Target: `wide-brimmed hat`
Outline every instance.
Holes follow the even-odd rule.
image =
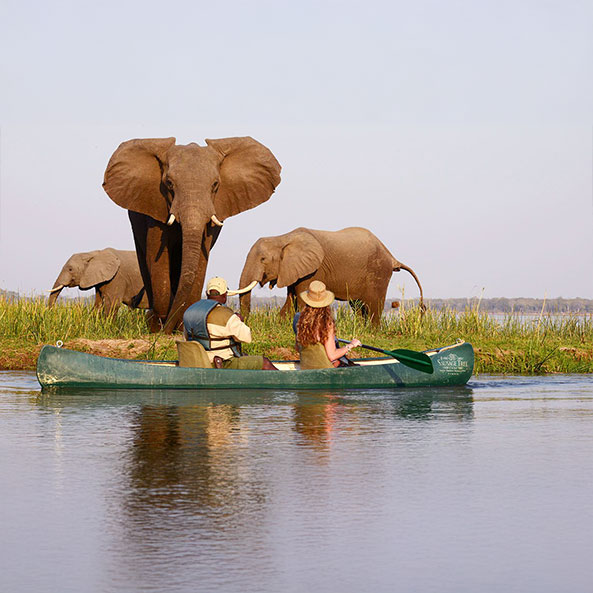
[[[335,297],[334,293],[326,289],[326,285],[320,281],[312,281],[309,286],[308,289],[300,294],[300,298],[308,305],[315,308],[320,308],[328,306],[334,301]]]

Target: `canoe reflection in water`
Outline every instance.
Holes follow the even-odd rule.
[[[395,394],[393,390],[326,394],[315,392],[270,394],[266,392],[210,392],[213,401],[206,402],[204,397],[189,396],[185,398],[178,393],[167,392],[168,403],[143,405],[132,412],[131,427],[133,435],[128,468],[131,488],[129,495],[142,507],[148,503],[166,506],[189,503],[237,510],[249,500],[265,500],[274,459],[286,466],[286,457],[282,462],[282,456],[293,452],[295,447],[306,446],[320,453],[318,461],[327,462],[332,443],[340,437],[355,441],[375,430],[382,430],[385,422],[403,419],[433,421],[443,418],[465,421],[472,418],[473,410],[472,389],[465,387],[409,390]]]
[[[179,407],[175,406],[144,406],[135,412],[132,421],[133,440],[128,472],[131,488],[127,503],[138,509],[153,507],[173,507],[182,504],[195,504],[199,506],[220,507],[239,502],[237,494],[243,495],[258,489],[250,475],[251,471],[242,458],[242,450],[248,437],[245,428],[241,426],[240,408],[236,406],[211,404]],[[253,484],[248,488],[244,488],[247,483]]]
[[[356,406],[345,406],[341,404],[339,398],[331,394],[318,394],[322,401],[305,404],[296,404],[292,405],[294,426],[295,431],[306,439],[303,441],[321,451],[327,450],[331,444],[333,433],[338,422],[347,422],[353,426],[359,424],[356,412]],[[348,419],[343,418],[347,415]]]
[[[441,421],[464,423],[471,422],[473,411],[472,389],[468,386],[398,390],[355,390],[322,394],[318,391],[222,391],[159,390],[74,391],[39,396],[38,405],[50,407],[58,412],[63,408],[75,409],[77,414],[92,414],[94,408],[106,408],[113,422],[120,423],[117,432],[130,435],[121,442],[123,450],[113,463],[120,466],[121,483],[109,493],[108,503],[117,545],[118,570],[137,571],[142,582],[142,567],[132,568],[140,557],[150,558],[154,564],[172,566],[177,549],[185,541],[191,541],[196,553],[209,557],[213,543],[223,540],[240,541],[255,563],[266,561],[266,554],[258,554],[269,538],[270,522],[278,521],[274,511],[288,505],[293,492],[299,489],[301,480],[324,480],[327,475],[350,475],[361,468],[363,456],[374,456],[379,452],[374,444],[388,441],[405,454],[410,422],[425,424],[418,437],[427,439]],[[325,467],[319,474],[312,466]]]

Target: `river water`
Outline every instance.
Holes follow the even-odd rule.
[[[41,394],[33,372],[0,372],[0,591],[12,592],[395,592],[492,592],[583,593],[593,591],[593,380],[590,376],[514,377],[479,376],[463,388],[326,393],[304,392],[234,392],[142,391]]]

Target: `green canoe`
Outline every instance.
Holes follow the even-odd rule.
[[[472,374],[475,354],[470,343],[462,342],[454,345],[426,351],[434,365],[434,373],[428,374],[409,368],[391,357],[355,360],[360,365],[334,369],[300,370],[294,361],[274,361],[281,371],[186,368],[178,367],[176,361],[136,361],[103,357],[47,345],[42,348],[37,363],[37,376],[42,388],[128,389],[132,388],[167,389],[340,389],[460,385],[466,384]]]

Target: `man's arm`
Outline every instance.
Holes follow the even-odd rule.
[[[237,314],[233,314],[229,319],[227,323],[225,328],[228,332],[228,334],[233,336],[237,341],[245,343],[251,343],[252,339],[251,332],[250,328],[239,318]]]

